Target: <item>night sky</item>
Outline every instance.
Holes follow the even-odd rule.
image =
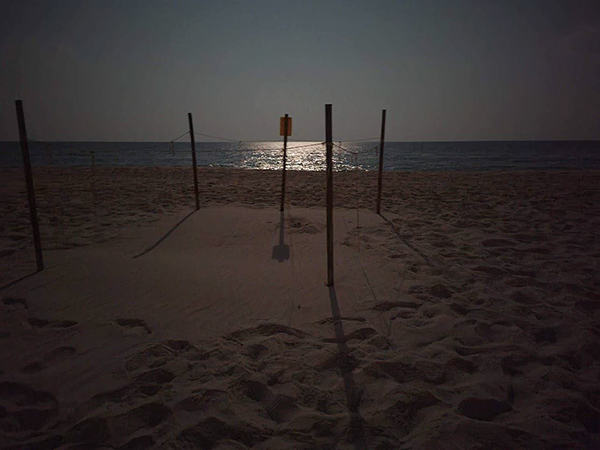
[[[196,131],[243,140],[278,139],[280,116],[287,112],[294,118],[294,138],[324,140],[324,103],[333,103],[334,140],[378,137],[382,109],[388,109],[388,140],[414,141],[459,140],[600,139],[600,0],[472,1],[348,1],[215,1],[0,1],[0,140],[16,140],[18,136],[13,100],[23,98],[29,134],[39,140],[166,141],[187,131],[187,112],[193,112]]]

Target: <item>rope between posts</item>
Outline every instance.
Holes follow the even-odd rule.
[[[356,151],[356,152],[345,148],[342,146],[333,142],[332,143],[332,144],[342,150],[355,155],[360,154],[366,154],[378,149],[379,147],[379,145],[367,150],[363,151]]]
[[[340,141],[338,142],[351,143],[357,142],[370,141],[375,141],[379,139],[377,138],[364,138],[366,139],[348,140]]]
[[[102,153],[120,152],[143,151],[152,150],[159,147],[169,144],[171,142],[176,142],[190,133],[188,131],[169,141],[161,142],[155,144],[155,145],[139,147],[135,148],[127,148],[123,147],[117,148],[112,147],[111,149],[102,150]],[[94,150],[92,149],[79,147],[68,143],[60,143],[62,147],[68,149],[73,150],[77,150],[88,153]],[[41,144],[50,145],[54,142],[48,141],[41,141],[31,137],[27,140]]]
[[[241,140],[228,138],[212,135],[202,133],[194,132],[194,134],[200,136],[213,138],[231,142],[235,142],[239,144],[245,143],[266,142],[282,142],[279,140],[267,140],[255,141]],[[310,144],[301,146],[287,147],[288,150],[307,147],[315,146],[324,144],[324,142],[320,142],[318,143]],[[296,142],[313,142],[315,141],[303,140],[293,140]]]
[[[149,146],[135,147],[112,147],[104,149],[98,149],[102,154],[134,152],[141,151],[150,151],[166,145],[169,145],[176,142],[190,133],[188,131],[169,141],[161,142]],[[260,148],[256,149],[239,149],[198,150],[203,153],[216,152],[240,152],[267,151],[278,152],[282,150],[281,148],[271,149]],[[75,150],[80,151],[88,154],[93,149],[80,147],[69,143],[60,143],[63,149]],[[325,145],[327,142],[318,142],[309,144],[287,147],[288,150],[307,148]],[[332,141],[332,145],[342,150],[351,154],[366,153],[373,150],[369,150],[362,152],[356,152],[348,149]],[[45,145],[51,145],[52,141],[41,141],[30,137],[29,141]],[[227,138],[220,138],[238,144],[254,142],[256,141],[240,141]],[[172,153],[185,153],[188,151],[176,150],[169,148]],[[194,132],[196,134],[206,136],[212,136]],[[270,141],[259,141],[262,142],[272,142]],[[377,149],[378,147],[373,148]]]
[[[244,141],[236,139],[227,138],[211,135],[201,133],[197,132],[194,132],[195,135],[206,137],[223,140],[226,141],[236,142],[240,143],[244,142]],[[245,141],[248,142],[250,141]]]
[[[354,155],[356,155],[359,153],[345,148],[338,144],[332,142],[332,145],[337,147],[342,150],[345,151]]]
[[[243,140],[224,137],[196,132],[193,133],[196,135],[226,141],[241,143],[267,142],[281,142],[281,139],[275,140],[258,140],[260,141],[252,140]],[[314,140],[289,139],[290,142],[294,141],[295,142],[314,142]]]
[[[205,137],[226,141],[241,143],[267,142],[281,142],[281,140],[258,140],[260,141],[252,140],[246,140],[236,139],[214,135],[203,133],[198,132],[194,132],[195,135]],[[357,142],[376,141],[378,138],[362,138],[364,139],[348,140],[343,140],[338,142],[351,143]],[[289,142],[314,142],[314,140],[298,139],[291,139],[290,137]]]
[[[311,147],[316,146],[323,145],[326,143],[324,142],[321,142],[317,143],[306,145],[290,147],[287,148],[287,150],[303,148]]]
[[[187,131],[178,137],[170,141],[171,142],[175,142],[180,139],[189,134],[189,131]]]

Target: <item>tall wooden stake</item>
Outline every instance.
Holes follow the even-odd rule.
[[[377,199],[376,212],[378,214],[382,213],[381,212],[382,183],[383,164],[384,152],[385,129],[386,121],[386,110],[382,110],[382,121],[380,141],[379,167]]]
[[[192,156],[193,166],[194,182],[195,196],[196,210],[199,210],[199,198],[198,187],[197,166],[195,140],[193,125],[192,114],[188,112],[189,127],[189,131],[191,143]]]
[[[326,167],[327,189],[326,199],[327,219],[327,272],[328,276],[327,286],[334,286],[334,266],[333,243],[333,176],[332,153],[333,148],[332,141],[332,104],[325,104],[326,122]]]
[[[39,227],[35,197],[28,142],[24,115],[22,101],[17,99],[15,103],[18,122],[19,133],[22,156],[25,175],[26,180],[31,221],[33,230],[33,238],[35,247],[36,255],[37,270],[42,271],[44,267]]]
[[[286,180],[286,168],[287,150],[288,128],[288,114],[285,114],[284,129],[284,135],[283,158],[283,162],[282,183],[282,187],[281,200],[280,211],[284,211],[285,196]]]

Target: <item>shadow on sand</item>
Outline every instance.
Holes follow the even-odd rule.
[[[35,271],[31,273],[30,273],[10,282],[0,287],[0,291],[4,290],[12,286],[16,285],[16,284],[37,274],[40,271]]]
[[[354,445],[355,449],[364,450],[368,448],[366,443],[364,427],[364,419],[361,417],[359,409],[360,395],[356,386],[352,373],[355,366],[353,363],[354,358],[350,354],[350,350],[347,345],[342,322],[336,291],[334,286],[329,286],[329,296],[331,305],[334,328],[340,359],[339,367],[344,383],[349,411],[351,416],[349,436]]]
[[[197,211],[195,209],[183,218],[176,224],[163,236],[155,243],[151,246],[137,255],[133,256],[132,260],[140,257],[143,256],[153,250],[158,246],[169,236],[185,221],[192,215]]]
[[[280,213],[280,222],[279,241],[278,245],[274,246],[272,254],[272,259],[276,259],[280,262],[287,261],[290,257],[290,250],[289,246],[284,243],[284,213],[282,210]]]

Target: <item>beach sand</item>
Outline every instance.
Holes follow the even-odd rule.
[[[326,287],[324,176],[322,172],[289,172],[286,213],[278,212],[280,172],[209,168],[199,170],[201,210],[193,213],[192,175],[188,168],[34,168],[46,270],[36,274],[22,171],[2,169],[0,248],[0,318],[0,448],[226,449],[479,449],[600,448],[600,171],[537,171],[466,173],[385,173],[382,215],[375,215],[376,172],[335,173],[335,286]]]

